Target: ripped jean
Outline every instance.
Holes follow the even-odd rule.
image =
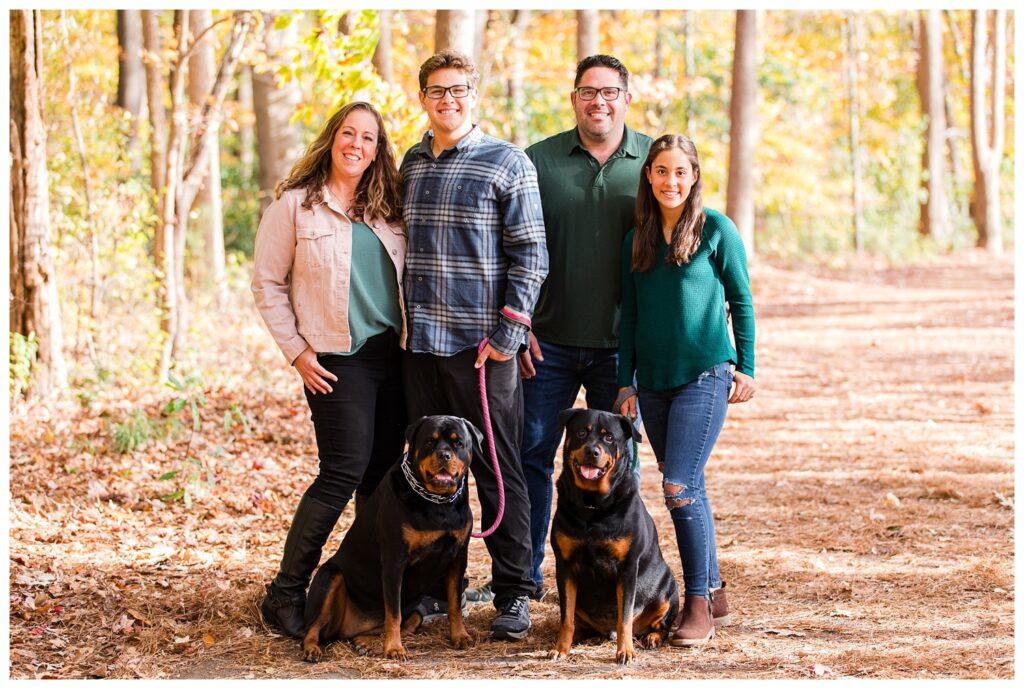
[[[644,425],[655,455],[663,472],[664,497],[674,525],[684,573],[685,595],[708,597],[710,589],[721,587],[721,579],[717,559],[713,518],[704,483],[704,468],[724,423],[733,376],[728,360],[710,368],[693,381],[673,389],[660,391],[639,387],[639,400],[644,412]]]

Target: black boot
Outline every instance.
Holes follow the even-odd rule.
[[[305,632],[304,611],[306,589],[313,571],[319,563],[322,549],[335,525],[344,507],[338,508],[330,506],[304,495],[296,511],[286,539],[280,570],[272,583],[267,586],[267,594],[261,605],[261,611],[266,622],[292,637],[302,638]]]

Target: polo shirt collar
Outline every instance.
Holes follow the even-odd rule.
[[[624,131],[623,138],[618,149],[612,154],[612,158],[622,155],[628,156],[632,158],[640,158],[640,153],[639,138],[636,131],[624,125]],[[589,154],[580,137],[578,126],[570,130],[570,136],[569,140],[570,144],[569,149],[570,154],[578,149]]]

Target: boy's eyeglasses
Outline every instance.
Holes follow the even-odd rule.
[[[465,84],[458,84],[452,86],[446,87],[438,85],[425,87],[427,88],[421,89],[427,98],[438,100],[444,98],[445,94],[450,92],[453,98],[464,98],[470,93],[470,87]]]

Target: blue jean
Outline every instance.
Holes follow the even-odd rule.
[[[673,389],[662,391],[639,388],[639,399],[644,411],[644,425],[655,455],[662,468],[665,501],[672,519],[683,568],[685,595],[708,597],[709,589],[721,587],[721,578],[718,566],[712,509],[705,490],[704,469],[726,418],[727,402],[733,378],[729,362],[722,362],[702,373],[696,380]]]
[[[524,424],[521,460],[530,502],[532,557],[531,576],[540,591],[544,580],[540,570],[544,557],[550,520],[553,486],[554,460],[561,432],[557,422],[558,412],[573,406],[581,386],[585,387],[588,408],[611,411],[617,394],[617,372],[618,354],[616,348],[586,348],[539,342],[544,361],[534,359],[535,377],[524,380]]]

